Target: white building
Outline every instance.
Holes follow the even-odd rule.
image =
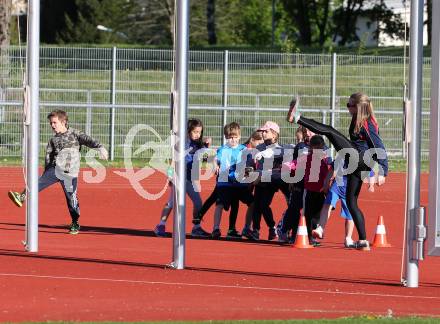
[[[395,39],[385,34],[381,33],[378,39],[375,38],[375,31],[377,30],[378,22],[373,22],[366,17],[359,17],[356,23],[356,34],[363,44],[368,47],[385,46],[404,46],[404,39]],[[401,16],[402,23],[406,21],[409,29],[410,21],[410,14],[411,0],[385,0],[385,3],[389,9],[393,10],[395,14]],[[428,40],[427,25],[424,26],[423,44],[427,46]],[[425,0],[424,19],[426,22],[427,18],[426,0]],[[409,39],[409,35],[407,35],[407,42]],[[436,2],[440,0],[432,0]]]
[[[394,11],[396,15],[400,15],[402,20],[407,23],[409,29],[410,21],[410,14],[411,0],[386,0],[385,2],[388,7]],[[391,38],[387,35],[381,34],[378,41],[378,46],[404,46],[404,40],[395,40]],[[424,27],[423,38],[423,45],[428,45],[428,35],[427,26],[425,23]],[[424,21],[426,21],[428,17],[427,13],[426,0],[425,0],[424,13]],[[409,35],[407,35],[407,40],[409,39]],[[435,0],[433,1],[439,1]]]

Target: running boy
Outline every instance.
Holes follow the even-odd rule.
[[[79,152],[82,145],[98,150],[100,159],[108,160],[108,153],[104,146],[96,140],[80,131],[68,126],[68,116],[66,112],[62,110],[53,110],[47,117],[51,127],[55,134],[49,141],[46,150],[44,171],[39,180],[38,186],[40,192],[55,183],[59,182],[63,188],[72,222],[69,229],[69,234],[78,234],[80,229],[79,221],[80,211],[77,193],[78,176],[80,163]],[[18,207],[22,206],[26,196],[26,189],[21,193],[10,191],[8,193],[9,197]]]

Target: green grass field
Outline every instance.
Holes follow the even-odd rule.
[[[269,119],[276,121],[282,127],[281,143],[289,143],[291,137],[284,111],[273,111],[287,106],[293,94],[301,95],[301,106],[307,109],[327,110],[330,106],[332,57],[328,54],[274,53],[231,51],[229,57],[227,84],[227,105],[234,108],[227,111],[226,122],[237,121],[243,126],[243,137],[247,137],[257,127]],[[107,105],[111,102],[111,48],[46,47],[42,49],[40,74],[41,130],[41,141],[45,143],[52,134],[45,119],[48,112],[60,105],[69,112],[72,126],[84,130],[87,124],[93,136],[108,147],[110,111],[108,107],[93,107],[89,112],[84,104]],[[164,138],[168,135],[170,90],[172,75],[172,54],[170,50],[136,49],[121,48],[117,50],[116,91],[116,104],[124,106],[116,108],[115,121],[115,155],[121,157],[125,136],[134,124],[150,124]],[[337,108],[344,110],[347,97],[355,91],[364,91],[373,99],[375,110],[383,112],[377,116],[387,149],[398,151],[401,147],[403,86],[409,75],[402,56],[355,55],[349,52],[337,56],[336,83]],[[206,127],[205,135],[212,136],[216,146],[221,140],[223,93],[223,51],[192,51],[190,55],[189,76],[189,117],[201,117]],[[20,156],[22,115],[20,106],[6,106],[4,114],[5,122],[0,122],[0,156]],[[17,53],[13,49],[7,85],[17,90],[7,90],[6,101],[21,101],[23,96],[21,89],[22,75]],[[423,87],[423,110],[427,111],[429,104],[430,70],[430,59],[425,57]],[[424,116],[422,123],[422,149],[428,149],[429,127],[429,116]],[[335,128],[346,130],[349,122],[348,113],[336,114]],[[153,139],[152,134],[147,134],[134,143],[135,147]],[[307,116],[320,120],[324,119],[323,112],[309,112]],[[142,108],[130,108],[132,104]],[[328,112],[325,121],[330,121]]]

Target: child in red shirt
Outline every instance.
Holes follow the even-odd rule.
[[[303,213],[306,219],[306,222],[308,233],[310,243],[317,247],[320,244],[312,238],[312,229],[316,227],[319,222],[320,216],[320,212],[325,200],[325,193],[328,186],[331,174],[332,164],[331,158],[327,156],[324,150],[325,143],[323,137],[319,135],[314,135],[310,141],[310,149],[308,154],[291,163],[289,167],[297,172],[302,168],[304,172],[304,178]]]

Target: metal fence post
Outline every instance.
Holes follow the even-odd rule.
[[[116,93],[116,47],[112,47],[112,59],[111,82],[111,100],[110,123],[110,139],[109,143],[110,155],[110,160],[112,161],[114,160],[115,132],[115,115]]]
[[[335,125],[335,121],[336,97],[336,76],[337,60],[336,53],[332,54],[331,75],[331,125],[334,129]],[[334,154],[334,149],[332,145],[331,147],[331,156],[335,155]]]
[[[403,101],[402,106],[403,104],[402,117],[402,158],[405,159],[406,159],[406,110],[408,101],[407,92],[407,87],[406,82],[403,87]]]
[[[87,135],[91,136],[92,134],[92,126],[91,128],[92,120],[92,110],[91,106],[92,102],[92,95],[90,90],[87,90],[86,95],[87,99],[86,118],[86,123],[85,130]]]
[[[256,108],[257,108],[254,115],[254,129],[258,129],[259,126],[260,128],[259,121],[260,101],[260,97],[257,93],[256,98]]]
[[[222,99],[222,126],[226,125],[227,121],[227,117],[228,95],[228,64],[229,54],[228,50],[225,50],[224,53],[223,77]],[[221,127],[220,142],[224,144],[226,143],[223,134],[223,127]]]
[[[3,123],[5,120],[5,106],[1,105],[3,106],[0,106],[0,123]],[[3,87],[0,87],[0,100],[2,103],[5,99],[4,91]]]

